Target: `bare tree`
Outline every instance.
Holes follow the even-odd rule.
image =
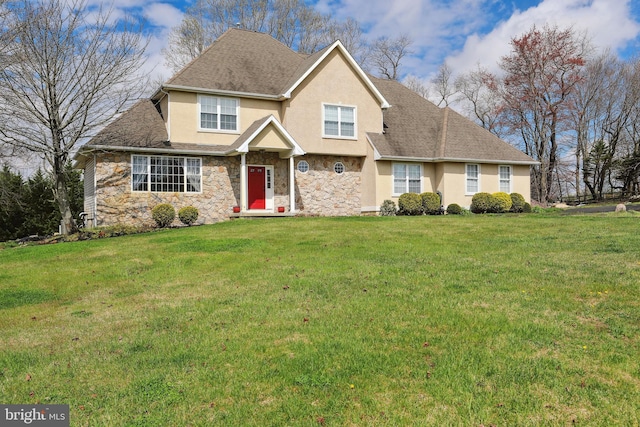
[[[633,135],[640,105],[640,75],[637,63],[621,61],[609,52],[605,52],[590,63],[586,68],[585,77],[574,94],[575,103],[574,120],[577,133],[578,146],[576,152],[578,170],[582,170],[582,181],[594,199],[602,199],[605,189],[613,189],[616,185],[613,178],[614,166],[623,153],[627,155],[634,151]]]
[[[361,66],[366,67],[371,50],[363,35],[362,29],[357,21],[349,17],[347,20],[342,22],[334,21],[330,21],[326,32],[327,40],[330,43],[336,40],[340,40],[347,50]]]
[[[520,135],[525,146],[525,152],[541,163],[533,168],[533,189],[535,199],[542,202],[548,201],[558,160],[558,153],[560,137],[567,129],[570,103],[568,99],[582,78],[581,70],[585,63],[589,45],[585,35],[578,34],[571,28],[562,30],[557,27],[546,26],[541,30],[535,27],[522,36],[511,41],[512,49],[510,54],[502,58],[500,65],[505,73],[502,95],[504,102],[504,112],[512,132]]]
[[[169,46],[163,51],[167,65],[177,72],[198,55],[228,29],[236,26],[245,29],[269,34],[287,46],[302,53],[312,53],[336,40],[340,39],[354,57],[358,60],[365,56],[366,50],[361,37],[362,32],[356,20],[350,19],[344,22],[338,22],[329,15],[322,14],[302,0],[197,0],[186,12],[182,22],[173,29],[169,37]]]
[[[36,153],[48,162],[54,183],[54,196],[62,216],[62,230],[65,234],[77,228],[71,213],[64,169],[77,146],[128,107],[130,103],[148,88],[136,73],[142,64],[146,42],[138,28],[132,28],[131,23],[111,20],[109,12],[101,10],[91,14],[84,1],[48,0],[29,1],[24,0],[9,5],[10,25],[7,29],[10,39],[8,50],[9,62],[0,72],[0,139],[3,144]]]
[[[422,80],[415,76],[411,75],[405,78],[402,83],[407,87],[424,98],[429,99],[429,88]]]
[[[456,90],[460,95],[457,101],[466,112],[467,115],[483,127],[499,137],[504,137],[506,133],[501,120],[502,102],[499,86],[501,82],[484,68],[479,66],[476,70],[471,71],[458,77],[455,82]]]
[[[171,31],[168,38],[168,42],[169,48],[163,49],[166,65],[175,71],[179,70],[187,63],[201,54],[205,48],[211,44],[217,37],[213,30],[208,24],[208,16],[204,13],[203,0],[198,0],[198,2],[188,10],[180,24]]]
[[[436,105],[448,107],[453,97],[457,91],[452,76],[452,71],[448,64],[445,61],[439,68],[437,74],[431,79],[431,83],[437,96],[437,100]]]
[[[370,60],[373,67],[377,69],[380,77],[392,80],[398,80],[400,76],[400,68],[402,59],[413,52],[410,49],[412,41],[408,35],[404,34],[392,39],[385,37],[381,37],[374,42],[370,56]]]

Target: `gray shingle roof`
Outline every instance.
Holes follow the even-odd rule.
[[[165,125],[162,117],[151,100],[140,100],[128,110],[98,133],[90,142],[91,145],[98,146],[102,145],[134,147],[161,148],[167,145],[168,137]]]
[[[297,53],[267,34],[239,29],[229,29],[222,35],[198,57],[166,83],[170,85],[215,90],[219,90],[276,96],[282,94],[292,76],[309,56]]]
[[[522,152],[473,122],[448,108],[440,108],[396,81],[384,80],[371,77],[372,82],[392,106],[384,114],[385,134],[368,134],[369,138],[379,154],[384,158],[398,158],[439,160],[478,161],[535,164],[534,160]]]

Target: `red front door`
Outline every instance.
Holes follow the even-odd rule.
[[[250,166],[248,169],[248,209],[265,209],[266,207],[265,171],[265,167],[260,167]]]

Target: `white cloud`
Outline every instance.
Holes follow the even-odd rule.
[[[489,24],[494,17],[490,6],[497,0],[326,0],[319,0],[316,7],[324,13],[331,13],[336,19],[343,19],[347,17],[355,17],[366,31],[366,35],[372,40],[384,36],[392,38],[401,34],[408,34],[413,40],[412,50],[415,54],[403,61],[403,72],[417,76],[425,76],[436,71],[439,66],[447,55],[461,46],[467,35],[480,31]]]
[[[144,69],[148,71],[152,76],[152,80],[156,80],[161,78],[165,80],[169,78],[173,73],[164,63],[164,57],[161,50],[167,46],[168,37],[172,28],[178,25],[181,21],[184,13],[172,5],[165,3],[147,3],[142,12],[143,16],[151,27],[149,43],[147,47],[147,60]]]
[[[593,44],[600,48],[611,47],[614,51],[623,49],[625,45],[640,36],[640,24],[632,19],[629,6],[630,1],[594,0],[590,1],[580,0],[544,0],[539,5],[523,11],[517,11],[507,19],[499,23],[492,31],[483,35],[476,33],[469,35],[462,49],[458,52],[448,56],[447,61],[456,72],[468,71],[481,64],[492,70],[496,70],[498,61],[510,51],[510,40],[529,30],[534,24],[542,28],[545,24],[556,25],[561,28],[573,27],[577,31],[586,31]]]
[[[508,2],[492,0],[318,0],[316,6],[320,11],[331,14],[338,19],[353,17],[359,21],[371,39],[383,36],[393,37],[405,33],[413,38],[414,57],[404,60],[403,69],[405,73],[428,78],[434,74],[445,58],[455,73],[465,72],[475,68],[479,64],[491,69],[496,69],[499,58],[509,52],[511,39],[524,33],[535,24],[541,27],[546,24],[557,25],[562,28],[573,26],[577,31],[587,30],[595,45],[617,50],[623,49],[627,43],[638,40],[640,33],[640,23],[633,20],[630,8],[634,0],[553,0],[531,1],[515,0]]]
[[[183,17],[183,13],[173,5],[165,3],[146,3],[146,5],[143,9],[143,15],[148,20],[151,25],[159,27],[163,29],[169,29],[179,24]]]

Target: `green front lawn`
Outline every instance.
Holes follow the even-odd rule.
[[[58,403],[71,405],[71,426],[352,425],[467,425],[639,425],[640,415],[640,215],[631,213],[601,216],[528,215],[411,217],[301,218],[238,221],[107,239],[0,250],[0,403]]]

